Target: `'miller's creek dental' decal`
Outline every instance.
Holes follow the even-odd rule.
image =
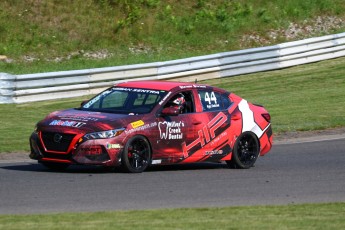
[[[183,122],[182,121],[178,122],[172,121],[174,122],[169,122],[165,121],[163,122],[159,122],[158,125],[159,130],[161,139],[170,139],[168,140],[175,139],[183,139],[183,134],[181,128],[185,126]]]

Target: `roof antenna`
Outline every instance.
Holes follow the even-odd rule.
[[[195,84],[197,84],[197,77],[195,80]]]

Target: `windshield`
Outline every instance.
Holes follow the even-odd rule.
[[[127,88],[113,87],[101,93],[93,98],[81,107],[82,110],[90,111],[105,112],[114,113],[133,114],[140,114],[149,113],[159,101],[163,98],[167,91],[145,89],[133,88]]]

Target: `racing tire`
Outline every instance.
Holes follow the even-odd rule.
[[[138,135],[133,137],[128,140],[124,148],[124,150],[122,154],[121,163],[123,168],[125,172],[134,173],[141,173],[146,170],[149,165],[150,165],[152,152],[151,149],[149,141],[143,136]]]
[[[253,167],[259,155],[260,151],[260,147],[258,139],[254,133],[250,132],[243,132],[237,139],[234,146],[232,153],[232,159],[228,161],[226,161],[227,165],[231,168],[246,169]]]
[[[62,163],[49,162],[45,162],[41,161],[43,162],[39,162],[47,168],[55,171],[60,171],[64,170],[70,166],[70,164]]]

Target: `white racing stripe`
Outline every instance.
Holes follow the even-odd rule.
[[[270,125],[269,125],[263,130],[255,123],[253,111],[249,108],[248,102],[246,100],[242,99],[242,100],[238,105],[238,107],[242,114],[243,120],[243,122],[242,133],[247,131],[251,131],[253,132],[260,138]]]

